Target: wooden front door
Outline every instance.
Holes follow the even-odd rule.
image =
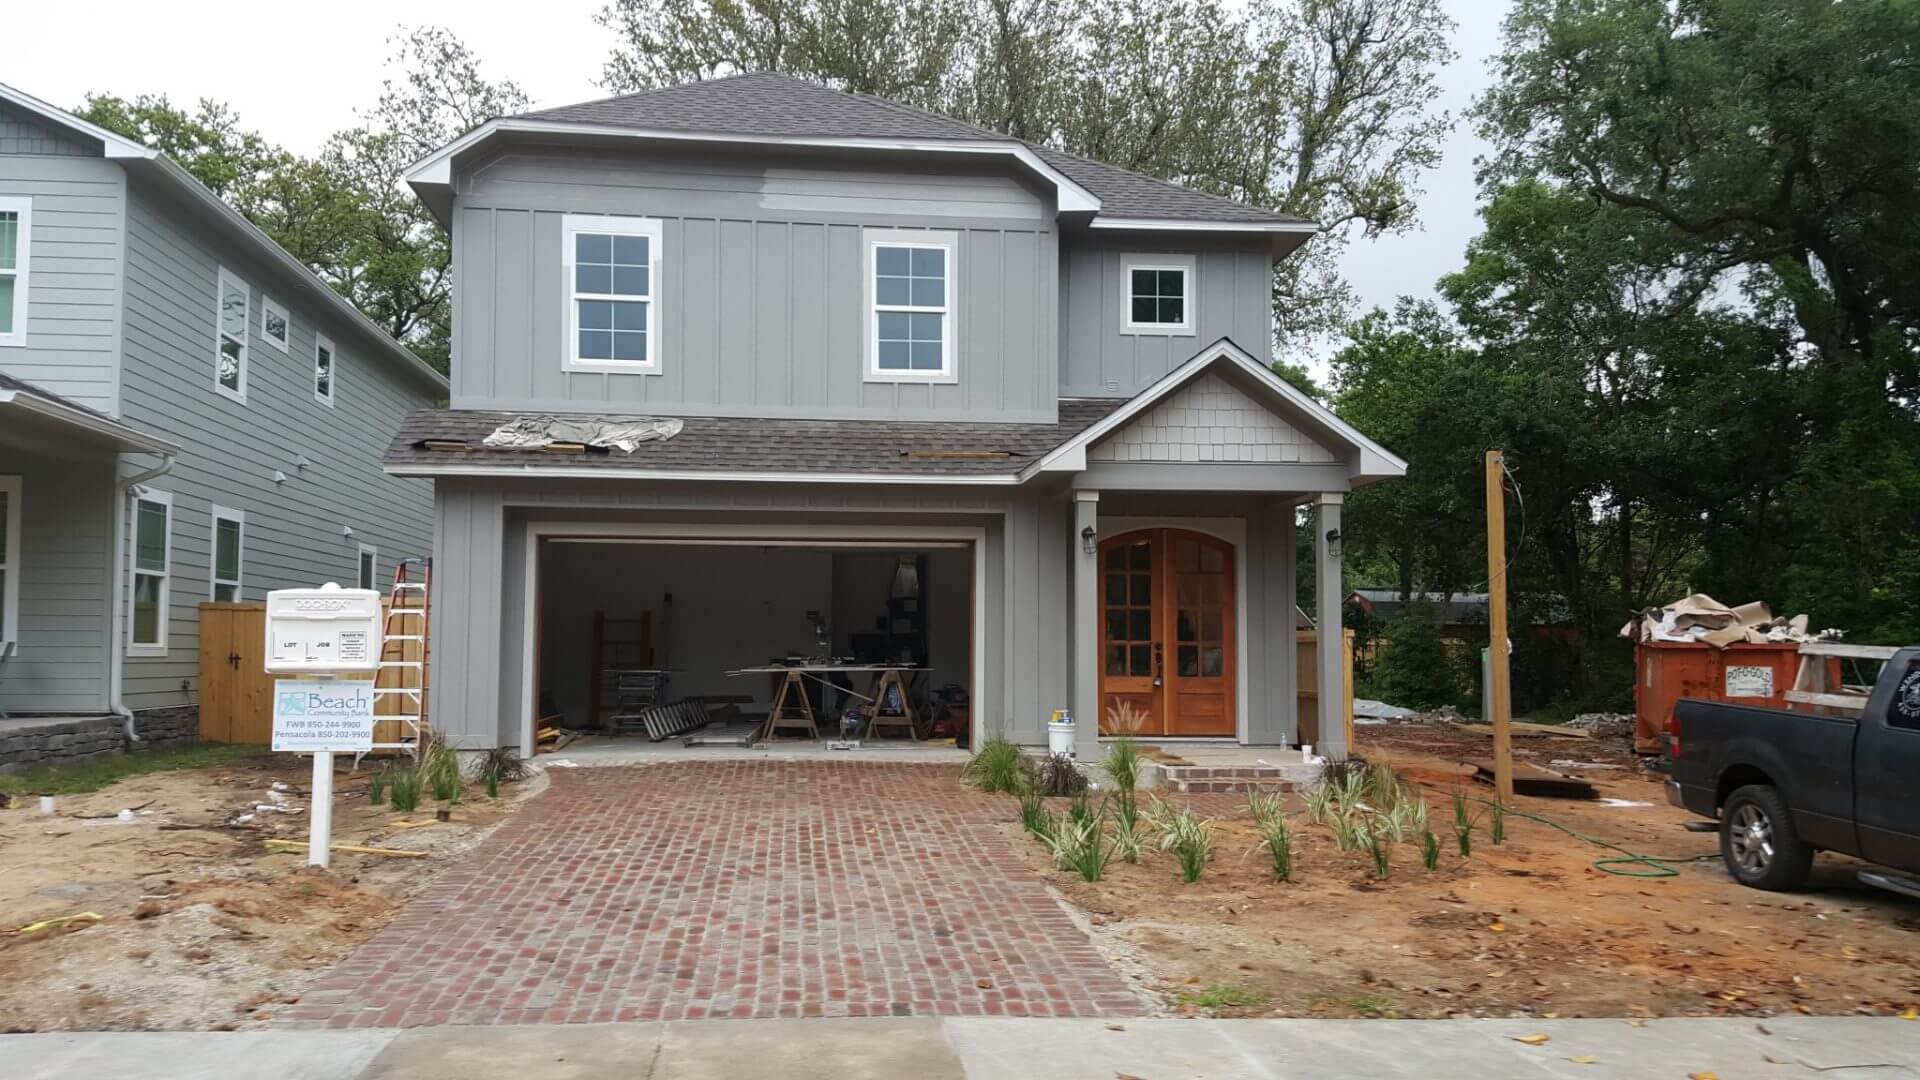
[[[1102,734],[1136,733],[1148,736],[1232,736],[1237,733],[1234,691],[1236,676],[1234,552],[1231,543],[1182,529],[1146,529],[1111,537],[1102,543],[1099,556],[1101,570],[1100,727]]]

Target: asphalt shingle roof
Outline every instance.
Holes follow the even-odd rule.
[[[1018,143],[1004,134],[873,96],[845,92],[785,75],[756,73],[687,84],[532,112],[519,118],[639,129],[753,136],[811,138],[900,138]],[[1026,144],[1048,164],[1101,199],[1103,215],[1119,218],[1147,218],[1254,223],[1306,223],[1306,219],[1268,211],[1040,145]]]
[[[484,447],[481,441],[496,428],[525,414],[477,410],[418,410],[407,416],[384,457],[390,467],[469,465],[606,470],[610,475],[625,471],[730,471],[967,476],[1010,476],[1125,404],[1125,399],[1060,399],[1058,422],[1026,424],[686,417],[683,430],[672,438],[640,444],[631,454],[597,451],[570,454]],[[1009,457],[986,459],[911,456],[930,451],[1004,451]],[[567,420],[628,421],[651,417],[625,416],[583,416],[569,412]],[[464,449],[429,449],[428,441],[464,444]]]

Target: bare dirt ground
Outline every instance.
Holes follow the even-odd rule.
[[[1481,819],[1470,859],[1457,855],[1449,794],[1458,786],[1484,798],[1490,790],[1464,782],[1460,759],[1489,757],[1488,737],[1447,726],[1363,727],[1360,753],[1392,760],[1402,774],[1424,786],[1444,852],[1437,871],[1423,870],[1417,842],[1394,847],[1390,877],[1379,881],[1366,854],[1339,852],[1327,829],[1309,825],[1299,796],[1288,799],[1299,834],[1293,883],[1277,883],[1238,796],[1196,796],[1196,808],[1219,819],[1219,842],[1203,880],[1183,885],[1172,856],[1153,850],[1135,866],[1114,862],[1104,880],[1091,884],[1051,867],[1042,848],[1011,822],[1006,835],[1068,900],[1083,911],[1106,951],[1171,1013],[1304,1017],[1661,1016],[1812,1014],[1913,1014],[1920,1001],[1920,903],[1855,884],[1856,861],[1822,854],[1808,890],[1794,894],[1763,893],[1734,884],[1718,860],[1717,836],[1682,831],[1689,815],[1665,804],[1658,776],[1640,772],[1623,743],[1551,737],[1516,738],[1516,756],[1546,764],[1561,759],[1621,766],[1568,768],[1626,805],[1521,797],[1518,808],[1639,853],[1670,858],[1678,877],[1638,878],[1604,874],[1593,861],[1616,855],[1533,821],[1509,816],[1506,844],[1494,846]]]
[[[504,788],[496,801],[472,784],[448,822],[438,822],[427,800],[411,815],[367,803],[370,768],[336,777],[335,842],[426,851],[424,859],[334,853],[329,871],[305,868],[305,849],[270,853],[262,843],[270,837],[306,840],[310,765],[307,758],[265,754],[219,766],[136,776],[89,794],[58,797],[54,816],[41,815],[30,797],[0,815],[0,1031],[229,1029],[259,1026],[329,966],[381,927],[401,903],[478,842],[545,782],[543,776]],[[9,932],[42,920],[85,912],[102,918],[29,934]],[[123,808],[138,808],[131,823],[116,819]]]

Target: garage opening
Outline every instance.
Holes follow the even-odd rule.
[[[970,541],[930,542],[699,539],[553,535],[540,541],[535,592],[536,745],[559,749],[577,740],[620,739],[635,745],[749,746],[773,740],[875,745],[968,744],[975,676],[975,549]]]

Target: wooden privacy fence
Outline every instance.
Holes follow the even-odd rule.
[[[1317,654],[1318,632],[1314,630],[1297,630],[1295,675],[1297,691],[1298,742],[1320,746],[1318,711],[1318,667]],[[1344,685],[1342,689],[1346,744],[1351,751],[1354,738],[1354,704],[1353,675],[1355,632],[1348,628],[1344,633],[1343,661]]]
[[[199,693],[199,736],[202,741],[265,745],[271,742],[272,689],[276,676],[265,672],[265,605],[261,603],[201,603],[200,608]],[[414,711],[407,695],[378,695],[375,715],[395,715]],[[404,668],[382,670],[375,681],[377,688],[411,685]],[[374,742],[396,742],[401,738],[400,721],[376,723]],[[421,642],[402,642],[388,659],[419,660],[422,654]],[[383,614],[390,602],[383,600]]]

